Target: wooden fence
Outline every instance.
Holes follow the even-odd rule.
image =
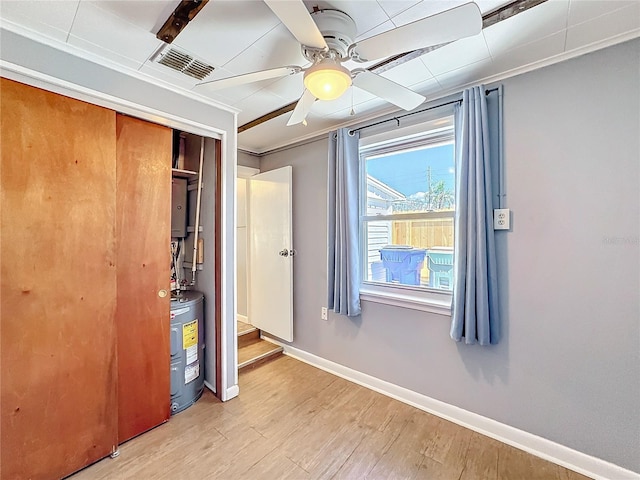
[[[440,218],[413,220],[392,221],[392,243],[395,245],[411,245],[417,248],[429,249],[435,247],[454,247],[454,221],[453,216],[446,218]],[[429,280],[429,271],[427,267],[427,262],[425,261],[421,270],[420,275],[422,284],[428,284]]]

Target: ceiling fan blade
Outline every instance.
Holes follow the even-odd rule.
[[[366,70],[356,75],[353,81],[353,85],[377,96],[405,110],[411,110],[415,108],[425,101],[426,97],[415,92],[386,78]]]
[[[320,49],[328,49],[327,45],[322,34],[313,20],[307,9],[301,0],[263,0],[267,5],[301,44]]]
[[[286,66],[277,68],[259,71],[221,79],[204,82],[198,84],[194,87],[206,89],[211,91],[247,84],[273,78],[282,77],[299,73],[302,68],[295,66]]]
[[[379,59],[429,46],[442,44],[478,34],[482,28],[482,15],[477,5],[471,2],[382,33],[356,43],[355,51],[359,56],[360,60],[367,61]]]
[[[303,94],[297,103],[295,108],[292,114],[287,123],[287,126],[290,126],[301,123],[305,120],[314,103],[316,99],[313,95],[309,90],[305,89]]]

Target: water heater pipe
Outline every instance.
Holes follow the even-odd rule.
[[[192,280],[191,285],[194,285],[196,280],[197,262],[197,253],[200,222],[201,195],[202,193],[202,177],[204,153],[204,148],[205,140],[203,136],[201,139],[200,156],[199,162],[198,181],[196,202],[195,223],[195,231],[193,247],[192,268]]]

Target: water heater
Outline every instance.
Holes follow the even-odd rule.
[[[204,297],[201,292],[191,291],[182,291],[179,296],[172,298],[170,310],[171,320],[170,324],[171,334],[171,390],[170,401],[172,414],[182,411],[194,403],[202,394],[204,387],[204,311],[203,307]]]

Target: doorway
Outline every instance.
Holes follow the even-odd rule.
[[[281,354],[282,348],[278,341],[293,341],[292,284],[293,266],[291,186],[292,170],[289,166],[263,173],[254,168],[238,167],[238,177],[236,181],[237,202],[236,233],[237,324],[238,370],[261,363]]]

